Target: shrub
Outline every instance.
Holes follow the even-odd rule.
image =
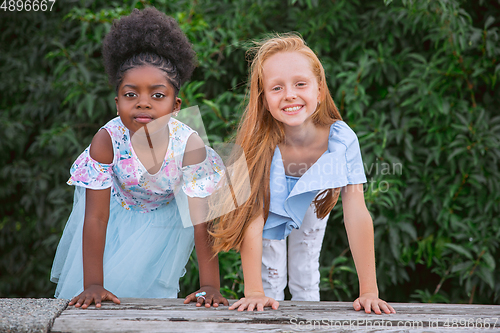
[[[56,246],[71,208],[73,189],[65,184],[71,163],[88,144],[99,127],[115,115],[112,89],[107,84],[101,61],[101,41],[114,19],[127,14],[134,8],[152,5],[176,18],[194,46],[199,64],[191,80],[180,91],[185,106],[199,105],[212,143],[227,141],[233,132],[243,109],[248,69],[244,54],[253,41],[271,32],[298,31],[323,61],[330,89],[343,117],[356,132],[360,140],[368,180],[365,197],[374,221],[378,280],[381,297],[395,301],[499,303],[500,297],[499,264],[500,208],[499,139],[500,122],[497,79],[499,72],[499,9],[489,1],[434,0],[426,1],[339,0],[320,3],[316,0],[187,2],[180,0],[114,2],[81,0],[78,4],[57,2],[52,12],[1,12],[0,25],[1,55],[0,90],[2,94],[0,108],[0,297],[50,297],[56,287],[49,282],[49,273]],[[342,221],[340,205],[332,212],[321,256],[322,300],[353,300],[357,294],[357,280]],[[231,252],[220,257],[225,295],[235,298],[242,295],[242,277],[238,253]],[[198,282],[194,255],[182,281],[182,295],[195,289]]]

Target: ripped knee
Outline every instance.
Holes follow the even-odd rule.
[[[276,279],[280,277],[279,274],[278,269],[271,267],[267,267],[268,273],[268,277],[271,279]]]
[[[301,243],[307,245],[307,246],[311,246],[315,245],[316,242],[321,242],[323,241],[324,233],[322,228],[308,228],[310,229],[305,229],[302,231],[304,235],[304,237],[301,241]]]

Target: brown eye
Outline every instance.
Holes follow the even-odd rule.
[[[165,97],[165,95],[161,93],[156,93],[152,96],[155,98],[159,99]]]
[[[124,96],[127,97],[135,97],[136,95],[136,94],[132,92],[127,92],[129,93],[125,93]]]

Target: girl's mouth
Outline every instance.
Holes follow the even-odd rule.
[[[134,117],[135,121],[139,122],[137,123],[141,123],[145,124],[149,123],[153,120],[151,116],[147,114],[139,114]]]
[[[293,105],[286,107],[282,109],[283,112],[289,115],[291,115],[296,114],[300,112],[304,106],[302,105]]]

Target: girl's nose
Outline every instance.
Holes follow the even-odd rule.
[[[142,97],[141,99],[140,97],[136,105],[137,108],[142,108],[147,109],[151,108],[151,105],[149,99],[145,97]]]
[[[294,90],[292,89],[286,89],[285,96],[286,99],[289,100],[294,99],[296,98],[296,94]]]

